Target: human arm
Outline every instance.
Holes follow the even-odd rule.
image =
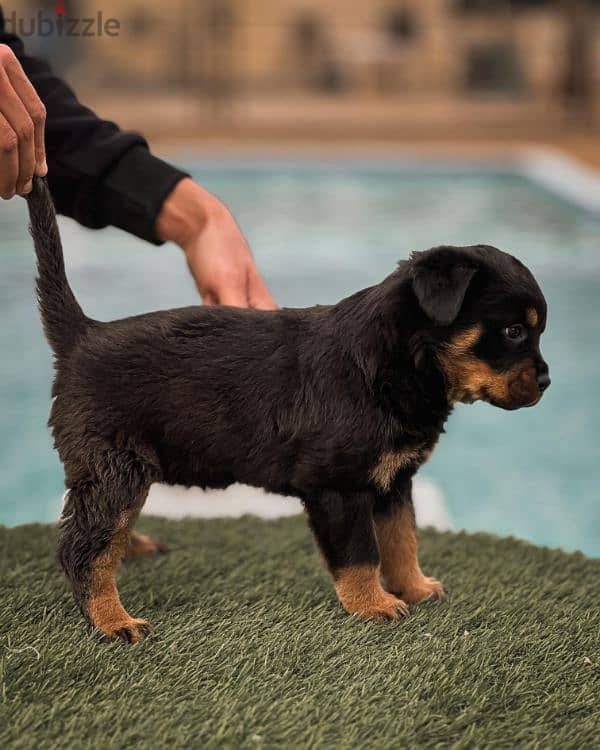
[[[0,172],[6,184],[0,187],[0,197],[9,198],[17,192],[21,194],[28,192],[31,175],[48,173],[48,180],[57,211],[92,229],[113,225],[155,244],[170,240],[180,245],[185,253],[188,264],[205,302],[267,308],[276,306],[260,277],[247,244],[231,214],[222,202],[188,178],[188,174],[152,155],[146,142],[139,134],[123,132],[113,123],[100,118],[79,102],[74,92],[42,60],[26,55],[21,39],[5,30],[0,9],[0,83],[3,64],[19,84],[20,94],[8,80],[16,103],[0,93],[0,111],[16,107],[22,115],[21,120],[3,128],[0,119]]]

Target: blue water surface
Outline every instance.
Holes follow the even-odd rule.
[[[600,221],[513,174],[406,168],[399,164],[221,163],[215,161],[191,164],[195,178],[228,202],[247,236],[267,282],[280,305],[299,306],[331,302],[385,277],[408,252],[440,244],[492,243],[517,255],[534,271],[548,299],[550,320],[541,347],[551,367],[552,385],[539,407],[510,413],[482,404],[458,407],[448,422],[447,431],[424,473],[441,487],[456,527],[514,535],[540,543],[600,555],[600,416],[597,402],[600,385],[599,325],[600,263]],[[57,518],[62,490],[62,472],[45,425],[50,404],[51,356],[41,332],[33,294],[34,262],[23,200],[0,204],[0,522],[9,525],[32,521],[48,521]],[[89,315],[105,320],[151,310],[197,303],[198,297],[180,250],[174,246],[153,247],[112,228],[94,233],[62,219],[67,268],[76,294]]]

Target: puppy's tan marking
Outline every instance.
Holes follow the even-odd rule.
[[[533,328],[537,326],[539,319],[538,313],[536,309],[532,307],[526,310],[526,320],[528,325]]]
[[[469,403],[487,396],[498,402],[503,402],[509,399],[509,373],[497,373],[491,367],[474,356],[470,357],[465,356],[450,365],[447,371],[450,376],[450,383],[449,394],[452,400]]]
[[[150,557],[168,552],[168,547],[160,542],[145,534],[132,530],[129,543],[124,559],[129,560],[139,557]]]
[[[451,354],[458,356],[467,352],[475,346],[480,339],[482,334],[482,330],[481,326],[477,324],[459,333],[445,345],[446,350]]]
[[[493,371],[489,366],[474,355],[472,349],[480,339],[482,332],[481,326],[476,325],[458,334],[441,348],[437,354],[447,377],[448,395],[452,401],[472,401],[480,398],[483,393],[483,389],[489,387],[496,393],[505,395],[506,387],[504,377]]]
[[[90,622],[110,639],[119,638],[121,630],[126,632],[125,640],[135,643],[153,632],[146,620],[132,618],[122,606],[116,584],[116,573],[128,549],[130,542],[130,529],[138,513],[124,512],[120,515],[112,537],[105,551],[92,563],[90,575],[90,586],[86,609]]]
[[[526,361],[517,365],[505,372],[499,373],[472,352],[472,348],[478,341],[482,333],[480,325],[476,325],[459,334],[449,342],[443,345],[438,352],[438,357],[446,375],[449,400],[469,403],[484,398],[500,404],[509,403],[516,399],[521,402],[532,401],[539,395],[535,379],[535,369],[532,362]]]
[[[445,595],[442,584],[434,578],[424,576],[418,564],[416,526],[412,504],[396,506],[389,515],[376,518],[376,530],[380,551],[382,572],[387,589],[402,596],[407,602],[412,603],[431,597],[439,599]]]
[[[397,620],[410,613],[405,602],[384,590],[380,582],[381,571],[380,566],[360,565],[339,569],[333,573],[335,588],[340,601],[347,612],[358,615],[363,619],[376,621]]]
[[[421,460],[422,456],[422,450],[413,448],[400,451],[394,451],[384,452],[375,467],[371,470],[370,475],[371,480],[384,492],[389,491],[394,478],[399,470]]]

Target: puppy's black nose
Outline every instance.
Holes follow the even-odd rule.
[[[550,386],[551,380],[548,373],[544,373],[537,376],[537,383],[540,391],[543,392]]]

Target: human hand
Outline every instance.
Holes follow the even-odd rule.
[[[157,219],[156,230],[159,238],[177,243],[185,252],[188,265],[205,304],[220,304],[269,310],[276,309],[277,305],[260,276],[249,248],[231,213],[221,201],[187,177],[178,183],[165,201]]]
[[[48,170],[45,157],[44,134],[46,110],[12,50],[6,45],[0,44],[0,197],[8,200],[16,194],[25,195],[32,190],[32,179],[34,175],[45,176]]]

